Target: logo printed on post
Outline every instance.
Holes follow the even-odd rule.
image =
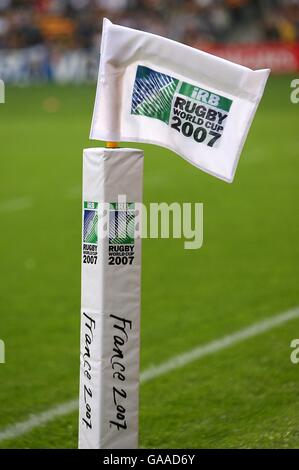
[[[131,109],[131,114],[145,116],[158,119],[166,124],[187,138],[193,139],[196,143],[202,143],[210,147],[217,147],[222,136],[232,103],[230,99],[194,85],[179,80],[175,78],[144,66],[138,65],[134,85]]]
[[[132,265],[134,258],[135,228],[135,203],[131,202],[130,203],[122,202],[111,202],[109,209],[109,255],[108,264],[111,265]]]
[[[98,203],[94,202],[84,201],[83,220],[83,263],[90,264],[97,264],[98,248]]]

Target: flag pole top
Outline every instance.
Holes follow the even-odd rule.
[[[106,148],[117,148],[119,147],[118,142],[108,141],[106,143]]]

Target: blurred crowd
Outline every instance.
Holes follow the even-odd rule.
[[[0,0],[0,49],[16,49],[39,45],[71,49],[92,49],[98,45],[101,23],[104,15],[116,23],[162,35],[192,45],[203,43],[225,43],[234,42],[249,43],[263,41],[277,41],[294,42],[299,39],[299,0]]]

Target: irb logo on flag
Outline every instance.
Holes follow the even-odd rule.
[[[224,128],[233,100],[179,80],[175,78],[144,66],[138,65],[133,91],[131,114],[140,115],[158,119],[167,124],[185,137],[193,139],[195,142],[205,144],[210,147],[217,146],[224,130]]]

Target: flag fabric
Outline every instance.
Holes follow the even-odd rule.
[[[237,164],[251,124],[264,90],[270,69],[254,71],[250,69],[204,52],[159,36],[113,24],[105,18],[103,24],[100,64],[96,97],[90,135],[91,139],[153,143],[172,150],[200,169],[229,182],[233,180]]]

